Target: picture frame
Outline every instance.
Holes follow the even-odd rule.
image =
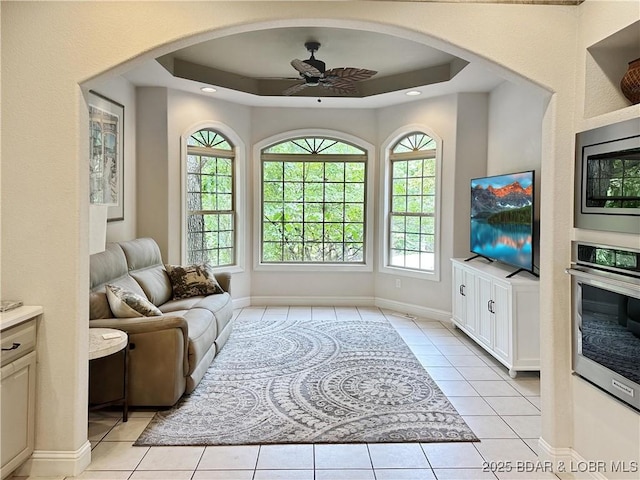
[[[89,133],[90,137],[89,158],[90,204],[107,205],[107,222],[124,220],[124,106],[94,91],[90,91],[88,95],[89,123]]]

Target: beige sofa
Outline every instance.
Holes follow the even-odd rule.
[[[201,380],[215,356],[226,342],[232,329],[232,306],[229,274],[215,274],[216,280],[225,292],[204,296],[199,296],[173,300],[172,284],[163,263],[157,243],[151,237],[109,244],[105,251],[90,256],[90,327],[104,327],[121,329],[128,333],[130,347],[128,392],[129,404],[139,406],[171,406],[184,394],[192,392]],[[114,355],[101,361],[92,361],[90,372],[90,403],[100,403],[117,397],[122,387],[122,357]],[[162,311],[162,316],[126,318],[114,318],[105,291],[105,284],[112,284],[145,297]]]

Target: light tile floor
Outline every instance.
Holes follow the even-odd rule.
[[[292,315],[308,318],[351,318],[385,315],[481,441],[470,443],[409,443],[387,444],[224,446],[201,447],[136,447],[132,445],[154,415],[153,411],[134,409],[128,422],[123,423],[117,411],[91,412],[89,424],[89,439],[92,444],[92,462],[86,471],[74,478],[88,480],[142,480],[371,480],[558,479],[551,473],[522,472],[522,466],[535,466],[537,443],[540,432],[539,373],[522,372],[512,380],[504,367],[448,322],[409,318],[393,312],[372,307],[250,307],[235,312],[237,316]],[[496,461],[511,467],[511,471],[490,471]]]

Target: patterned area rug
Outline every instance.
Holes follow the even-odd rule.
[[[172,445],[241,445],[245,444],[427,442],[478,441],[476,437],[421,365],[396,331],[383,316],[371,316],[350,320],[300,320],[266,315],[259,319],[238,317],[230,338],[192,394],[183,397],[174,408],[157,413],[135,444],[141,446]]]

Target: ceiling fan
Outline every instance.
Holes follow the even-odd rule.
[[[305,47],[311,54],[310,58],[306,60],[293,59],[290,64],[298,71],[303,81],[288,88],[281,93],[286,96],[294,94],[308,87],[319,86],[327,89],[335,93],[348,95],[357,93],[355,82],[368,79],[378,72],[372,70],[350,67],[343,67],[326,70],[326,63],[315,58],[314,53],[318,50],[321,45],[319,42],[311,41],[305,43]]]

